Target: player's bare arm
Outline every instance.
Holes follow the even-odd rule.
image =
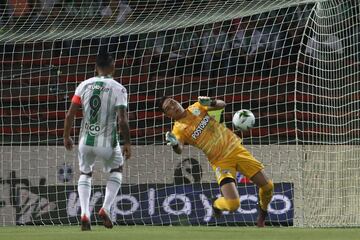
[[[128,121],[128,116],[126,108],[120,108],[118,111],[118,119],[119,129],[120,133],[124,139],[123,154],[125,157],[125,159],[129,159],[131,156],[131,146],[130,133]]]
[[[80,108],[80,105],[72,103],[71,103],[70,107],[67,113],[66,114],[64,125],[63,139],[63,143],[66,149],[68,150],[72,150],[73,146],[73,141],[71,137],[70,138],[70,133],[72,126],[76,113]]]
[[[209,111],[214,110],[219,110],[225,108],[226,104],[223,100],[215,99],[213,99],[207,96],[200,96],[198,97],[198,101],[201,105],[206,106],[207,106]]]

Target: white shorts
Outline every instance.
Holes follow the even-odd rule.
[[[121,149],[118,144],[115,148],[99,147],[95,147],[82,144],[79,144],[79,149],[78,153],[79,165],[80,171],[84,173],[88,173],[92,172],[95,161],[97,157],[103,161],[103,171],[108,173],[112,169],[118,168],[123,165],[123,158]]]

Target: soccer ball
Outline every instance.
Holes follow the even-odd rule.
[[[255,123],[255,117],[253,113],[250,110],[242,109],[238,111],[233,115],[233,117],[232,122],[235,128],[242,131],[247,131],[253,127]]]

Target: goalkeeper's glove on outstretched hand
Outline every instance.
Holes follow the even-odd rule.
[[[199,96],[198,99],[198,101],[201,105],[206,106],[212,106],[210,105],[214,102],[213,101],[210,97],[206,96]]]
[[[166,131],[166,137],[167,145],[172,146],[177,146],[179,143],[176,137],[175,136],[175,135],[168,131],[167,133]]]

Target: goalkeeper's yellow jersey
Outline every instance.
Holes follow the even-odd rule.
[[[198,102],[197,102],[186,109],[187,113],[186,117],[179,120],[175,121],[172,132],[180,142],[192,145],[202,150],[207,156],[209,161],[212,162],[223,159],[227,156],[237,147],[242,144],[240,138],[224,125],[219,123],[213,118],[208,115],[208,107],[202,105]]]

